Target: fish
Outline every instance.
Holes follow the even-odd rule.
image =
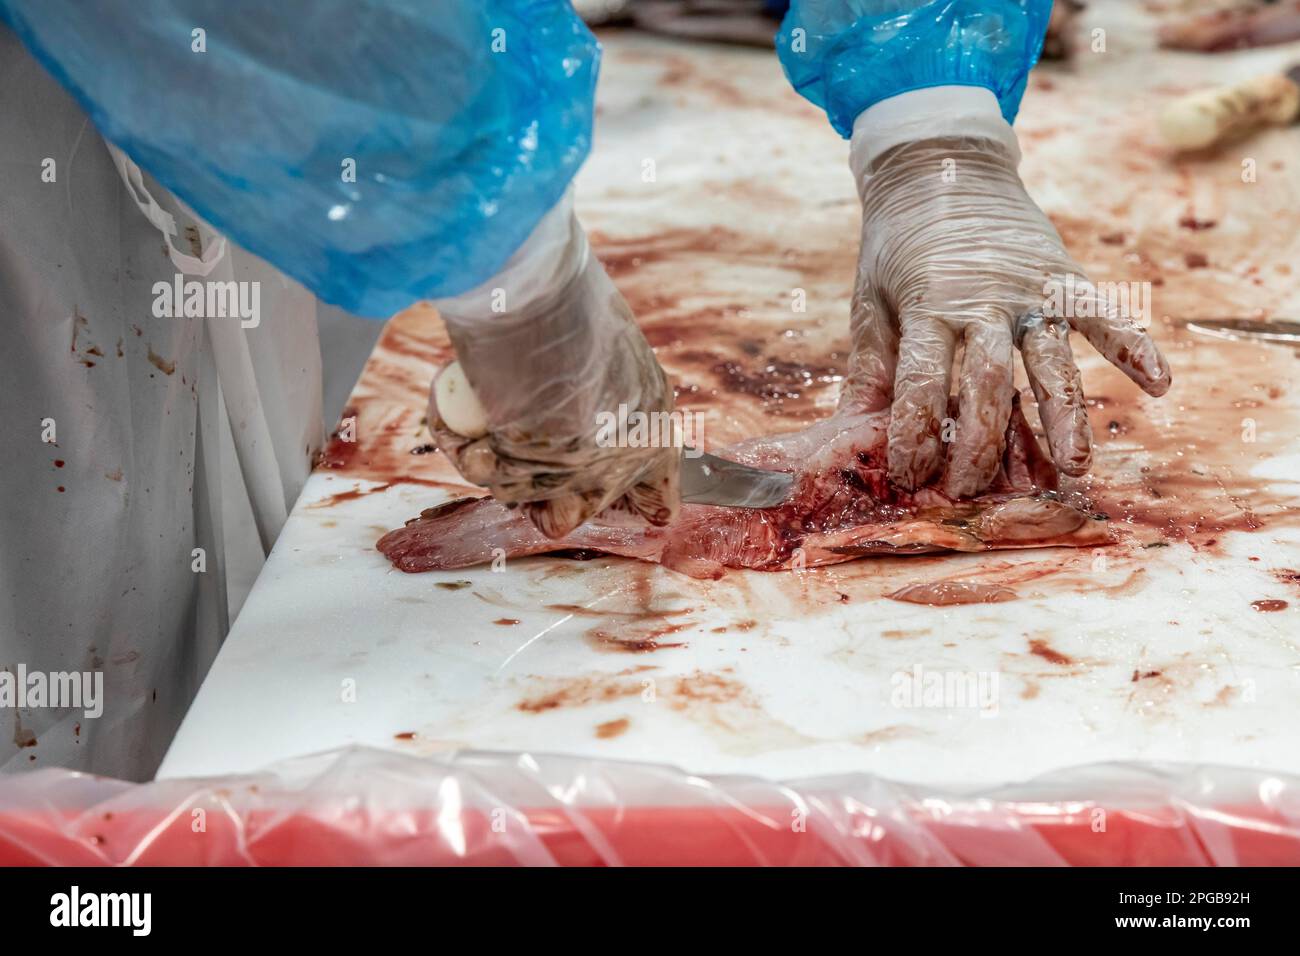
[[[1222,9],[1194,16],[1175,19],[1162,24],[1158,31],[1159,43],[1163,48],[1204,52],[1217,52],[1281,44],[1300,39],[1300,0],[1282,0],[1274,5],[1262,6],[1255,4],[1234,9]]]
[[[747,440],[717,453],[749,466],[794,473],[793,491],[780,506],[758,509],[685,504],[668,526],[653,527],[632,515],[610,510],[561,539],[546,538],[519,511],[488,497],[463,497],[432,507],[379,539],[376,547],[396,569],[407,572],[468,568],[495,560],[557,553],[594,552],[656,563],[696,579],[719,579],[730,569],[773,571],[814,568],[876,555],[905,555],[947,551],[968,552],[1059,546],[1096,547],[1113,541],[1107,519],[1078,494],[1060,492],[1057,472],[1024,417],[1016,396],[999,471],[988,491],[970,500],[955,500],[942,493],[942,475],[931,485],[907,493],[889,483],[885,449],[889,412],[838,412],[799,431]]]

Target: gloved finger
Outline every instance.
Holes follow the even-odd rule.
[[[550,539],[562,539],[610,504],[607,494],[597,491],[566,494],[546,500],[525,502],[522,506],[523,512],[537,530]]]
[[[466,480],[476,485],[489,488],[497,499],[508,504],[521,504],[524,513],[540,532],[553,540],[568,535],[580,525],[610,507],[619,507],[658,527],[670,523],[680,507],[680,449],[673,447],[662,449],[628,491],[620,496],[619,483],[613,478],[614,488],[564,490],[574,484],[574,476],[563,472],[538,471],[536,462],[519,462],[497,452],[491,435],[472,440],[449,429],[439,412],[436,401],[430,400],[428,426],[436,443]]]
[[[545,500],[525,502],[523,512],[540,532],[551,539],[563,538],[590,519],[611,508],[631,513],[653,525],[662,527],[670,523],[676,515],[680,506],[679,482],[680,470],[680,452],[676,449],[665,449],[625,493],[619,494],[618,489],[567,493]]]
[[[1003,454],[1006,430],[1012,407],[1012,335],[1009,322],[999,319],[995,321],[978,321],[967,325],[964,337],[965,350],[959,380],[959,416],[956,427],[956,436],[951,445],[944,491],[951,497],[970,497],[985,489],[997,474]]]
[[[431,388],[426,411],[426,425],[435,443],[467,481],[478,486],[487,487],[496,479],[501,469],[488,437],[462,435],[450,428],[442,416],[437,397],[437,388]],[[443,369],[435,377],[435,382],[447,370]]]
[[[1061,472],[1075,477],[1086,473],[1091,463],[1092,440],[1079,371],[1075,365],[1068,337],[1068,327],[1063,319],[1045,319],[1041,311],[1035,311],[1021,320],[1018,331],[1021,356],[1031,388],[1035,396],[1052,458]]]
[[[506,503],[519,503],[529,499],[545,497],[548,475],[544,472],[540,473],[528,463],[517,462],[499,454],[495,446],[496,436],[489,434],[477,437],[470,437],[450,428],[441,413],[437,398],[437,391],[432,391],[429,400],[426,423],[435,443],[466,481],[481,487],[489,488],[495,497]],[[558,485],[563,479],[563,475],[556,475],[553,483]]]
[[[892,402],[899,345],[899,328],[895,316],[880,296],[873,283],[860,272],[851,306],[850,329],[850,355],[848,371],[840,393],[839,408],[846,411],[869,412],[883,410]]]
[[[1172,381],[1169,366],[1157,346],[1145,330],[1132,318],[1121,315],[1115,303],[1101,295],[1089,293],[1087,302],[1076,302],[1069,320],[1070,325],[1085,336],[1095,349],[1150,395],[1158,397],[1167,391]]]
[[[890,480],[905,490],[914,490],[929,481],[941,468],[944,456],[943,423],[947,415],[952,366],[956,344],[956,333],[949,325],[931,316],[916,317],[904,315],[901,324],[902,331],[888,433],[887,452]]]
[[[565,493],[561,488],[568,476],[561,471],[549,472],[537,462],[517,460],[499,452],[500,434],[478,434],[469,436],[449,426],[439,399],[440,389],[435,387],[431,392],[427,410],[427,426],[437,445],[466,480],[478,486],[489,488],[494,496],[502,502],[515,504],[534,499],[542,499],[549,496],[562,497]],[[443,377],[444,370],[435,379],[435,383]]]
[[[654,526],[666,526],[675,518],[680,506],[680,475],[681,453],[675,449],[668,449],[624,496],[628,508]]]
[[[495,497],[506,503],[517,503],[529,497],[540,497],[537,488],[539,480],[544,481],[546,476],[514,466],[508,459],[498,455],[490,436],[471,440],[442,428],[430,428],[431,432],[440,451],[444,453],[464,479],[472,484],[490,489]]]
[[[438,446],[467,481],[488,489],[497,500],[510,506],[518,506],[539,532],[551,539],[563,538],[604,509],[619,496],[621,488],[584,486],[568,469],[550,470],[536,462],[518,459],[496,447],[500,435],[489,435],[479,439],[469,440],[447,429],[441,420],[430,421],[430,429]]]

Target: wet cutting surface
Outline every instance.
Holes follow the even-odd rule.
[[[561,751],[680,764],[696,772],[753,772],[784,777],[853,770],[946,783],[1015,780],[1064,764],[1106,759],[1206,760],[1300,770],[1300,747],[1288,740],[1300,670],[1299,388],[1292,350],[1199,338],[1182,327],[1188,318],[1300,316],[1294,264],[1300,255],[1300,131],[1271,131],[1222,154],[1177,160],[1161,148],[1151,121],[1162,103],[1227,68],[1212,60],[1190,72],[1170,53],[1138,61],[1115,40],[1108,58],[1035,71],[1019,122],[1026,183],[1094,281],[1151,282],[1151,328],[1173,366],[1174,386],[1163,400],[1149,399],[1076,340],[1097,448],[1092,475],[1072,485],[1109,516],[1119,541],[1111,547],[876,558],[801,572],[738,572],[704,582],[636,561],[591,554],[511,560],[499,566],[411,575],[394,572],[373,547],[381,532],[469,490],[429,442],[423,419],[431,370],[451,354],[434,310],[418,306],[391,320],[354,393],[342,427],[328,448],[194,711],[167,772],[256,766],[275,756],[357,740],[416,753],[460,747]],[[860,221],[844,147],[818,113],[793,97],[772,58],[748,51],[680,48],[617,34],[606,39],[597,148],[579,180],[579,216],[674,381],[679,406],[702,413],[706,447],[803,427],[833,409],[842,372]],[[355,681],[355,700],[340,704],[340,681]],[[1241,161],[1249,156],[1259,178],[1244,184]],[[1258,54],[1263,65],[1289,57],[1279,50]],[[654,158],[654,182],[643,181],[645,158]]]

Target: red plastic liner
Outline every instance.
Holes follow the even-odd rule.
[[[1103,764],[1065,770],[1012,786],[972,793],[947,792],[858,774],[780,783],[745,777],[698,777],[668,767],[550,755],[475,753],[421,759],[373,749],[351,748],[292,760],[256,774],[135,784],[55,769],[0,778],[0,865],[1300,865],[1300,782],[1294,777],[1250,769],[1152,764]]]

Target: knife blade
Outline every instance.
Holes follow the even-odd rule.
[[[1187,320],[1186,327],[1194,332],[1219,338],[1234,339],[1250,339],[1287,344],[1300,344],[1300,322],[1288,319],[1260,320],[1241,318],[1218,318]]]
[[[794,483],[794,477],[791,473],[759,469],[715,456],[688,449],[682,460],[680,475],[680,491],[683,502],[731,507],[762,508],[774,507],[784,501]]]

